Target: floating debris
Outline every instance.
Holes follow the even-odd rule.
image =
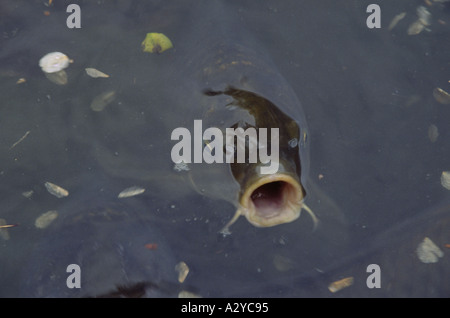
[[[185,171],[189,171],[190,169],[188,165],[188,164],[183,161],[179,163],[175,163],[173,169],[178,172]]]
[[[33,190],[28,190],[30,191],[26,191],[22,192],[22,194],[24,197],[30,199],[34,192]]]
[[[418,19],[410,25],[407,31],[408,35],[416,35],[422,32],[426,27],[430,25],[431,15],[431,13],[423,6],[419,6],[416,11],[417,13]]]
[[[450,171],[443,171],[441,175],[441,185],[448,190],[450,190]]]
[[[36,228],[43,229],[49,226],[58,216],[58,212],[53,210],[45,213],[44,213],[36,219],[35,224]]]
[[[26,79],[24,78],[19,78],[16,82],[16,84],[21,84],[26,82]]]
[[[161,33],[147,33],[146,37],[142,43],[142,48],[144,52],[156,53],[158,54],[164,52],[164,51],[173,47],[172,43],[168,37]]]
[[[94,78],[109,78],[109,75],[106,74],[94,68],[85,68],[86,73],[91,77]]]
[[[428,136],[430,140],[432,143],[436,142],[437,139],[439,135],[438,128],[433,124],[431,124],[428,129]]]
[[[437,87],[433,91],[433,95],[436,101],[442,104],[450,104],[450,94],[442,89]]]
[[[47,54],[39,60],[39,65],[45,74],[48,79],[54,83],[60,85],[66,85],[68,81],[67,77],[67,73],[63,70],[68,67],[73,61],[68,58],[68,56],[60,52],[53,52]]]
[[[421,33],[425,27],[420,21],[421,20],[417,20],[411,24],[408,29],[407,32],[408,35],[416,35]]]
[[[333,293],[337,292],[352,285],[354,281],[354,278],[352,277],[348,277],[340,280],[336,281],[332,283],[328,286],[329,291]]]
[[[125,198],[135,196],[141,194],[145,191],[145,189],[137,186],[133,186],[123,190],[123,191],[118,194],[118,198]]]
[[[186,263],[182,261],[183,262],[179,262],[175,267],[175,269],[178,273],[178,281],[182,284],[185,280],[189,272],[189,269]]]
[[[157,250],[158,246],[156,243],[147,243],[146,245],[145,243],[145,248],[151,250]]]
[[[0,225],[0,229],[5,228],[10,228],[18,226],[18,224],[3,224],[5,225]]]
[[[10,238],[9,233],[7,227],[3,227],[7,224],[5,219],[0,219],[0,237],[4,240],[9,240]]]
[[[53,73],[58,72],[68,67],[71,62],[72,62],[68,57],[68,56],[60,52],[53,52],[47,54],[39,60],[39,65],[44,72],[47,73]]]
[[[388,30],[392,30],[398,23],[401,20],[406,16],[406,12],[403,12],[395,16],[392,20],[389,25]]]
[[[95,97],[90,106],[93,111],[97,111],[98,112],[102,111],[105,107],[113,101],[115,100],[116,95],[115,91],[107,91]]]
[[[58,198],[67,197],[69,194],[69,192],[63,188],[59,186],[49,182],[45,182],[45,186],[50,194],[51,194],[57,197]]]
[[[434,263],[438,262],[439,258],[443,257],[443,253],[441,249],[437,246],[435,244],[432,240],[427,237],[426,236],[422,242],[421,242],[417,248],[416,252],[419,259],[424,263]]]
[[[179,292],[178,297],[179,298],[201,298],[203,297],[199,295],[188,291],[183,290]]]
[[[16,146],[26,138],[30,132],[31,131],[27,131],[19,140],[12,145],[9,149],[10,150],[12,149]]]
[[[427,9],[427,8],[423,6],[419,6],[416,11],[418,17],[421,23],[425,25],[425,26],[429,26],[431,23],[431,14]]]

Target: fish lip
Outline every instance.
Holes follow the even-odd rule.
[[[300,216],[300,212],[303,206],[304,190],[302,186],[296,178],[288,174],[282,173],[276,173],[258,178],[255,182],[250,184],[242,195],[240,201],[240,214],[245,216],[250,223],[258,227],[269,227],[294,221]],[[275,194],[273,199],[280,202],[274,204],[279,206],[275,208],[257,205],[252,197],[258,189],[269,184],[280,182],[281,189]]]

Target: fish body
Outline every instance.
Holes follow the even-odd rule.
[[[194,119],[201,119],[204,127],[217,127],[225,134],[229,128],[246,130],[253,127],[256,131],[278,129],[278,138],[272,139],[266,144],[266,148],[278,151],[278,158],[274,159],[278,168],[270,174],[262,174],[260,169],[267,165],[259,158],[256,162],[250,162],[250,151],[261,151],[261,144],[251,149],[249,138],[245,143],[245,162],[237,162],[236,155],[233,163],[191,163],[190,179],[200,193],[227,200],[236,206],[236,214],[230,224],[240,215],[244,215],[254,226],[265,227],[290,222],[298,218],[303,205],[306,194],[305,186],[309,168],[308,147],[308,131],[302,107],[295,93],[261,46],[251,35],[245,32],[245,28],[235,15],[215,3],[208,17],[193,18],[197,23],[188,31],[190,35],[189,39],[179,44],[179,61],[174,63],[174,70],[168,74],[184,74],[176,78],[182,81],[173,87],[183,88],[186,96],[181,107],[193,114]],[[192,126],[192,116],[180,119],[179,126]],[[318,222],[313,213],[309,211],[315,222]]]
[[[144,213],[145,207],[140,203],[136,206],[111,200],[109,196],[104,196],[96,191],[97,187],[92,186],[68,199],[59,212],[60,216],[44,229],[40,229],[39,235],[21,269],[19,297],[175,297],[177,290],[173,271],[176,261],[167,242],[158,225]],[[120,291],[129,293],[142,283],[140,294],[123,295],[114,293]],[[149,242],[157,242],[158,251],[152,251],[145,247]],[[68,266],[72,264],[80,266],[76,270]],[[79,283],[79,287],[72,287]]]

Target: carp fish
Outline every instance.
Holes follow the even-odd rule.
[[[259,170],[268,164],[259,159],[250,163],[252,139],[244,135],[245,161],[228,163],[182,162],[187,167],[177,175],[187,181],[202,195],[225,200],[233,204],[236,209],[235,215],[224,228],[225,233],[241,214],[252,224],[258,227],[268,227],[297,220],[303,208],[310,214],[316,227],[318,220],[314,214],[304,203],[307,192],[305,184],[309,169],[308,146],[308,131],[302,107],[295,93],[259,42],[246,32],[246,28],[235,12],[220,2],[207,1],[197,3],[203,9],[186,13],[186,19],[176,27],[177,32],[183,31],[184,37],[172,38],[174,49],[159,55],[146,56],[145,62],[152,71],[147,75],[152,82],[151,86],[137,90],[133,87],[136,93],[163,96],[157,103],[152,103],[148,96],[142,98],[148,100],[148,122],[141,125],[134,125],[134,131],[121,132],[115,127],[116,138],[103,139],[94,147],[99,161],[110,174],[149,181],[157,179],[160,192],[163,188],[161,180],[174,180],[165,192],[176,192],[178,181],[161,173],[161,169],[150,171],[150,161],[159,163],[166,161],[177,142],[169,134],[179,127],[191,128],[194,120],[201,120],[203,127],[212,127],[225,133],[229,128],[246,130],[250,128],[260,131],[263,127],[271,132],[273,128],[278,129],[278,139],[270,134],[265,150],[278,151],[278,158],[271,158],[278,169],[271,174],[262,174]],[[97,135],[104,135],[107,128],[111,137],[111,127],[116,120],[116,127],[123,127],[125,115],[118,119],[112,112],[102,113],[102,119],[91,125],[103,130]],[[146,159],[141,155],[140,160],[148,163],[137,166],[134,153],[144,149],[141,141],[144,137],[153,139],[152,152]],[[204,138],[193,142],[202,143],[202,152],[216,140]],[[131,140],[119,146],[111,140],[122,140],[126,135]],[[225,136],[220,144],[226,145]],[[209,12],[207,16],[198,12]],[[102,123],[110,126],[101,128]],[[171,164],[181,164],[170,160]],[[166,145],[162,140],[170,141]],[[137,133],[141,126],[143,131]]]
[[[231,163],[191,164],[191,179],[194,186],[200,193],[222,198],[236,205],[236,214],[227,225],[225,231],[241,214],[252,224],[259,227],[268,227],[297,220],[303,208],[310,214],[316,227],[318,220],[312,211],[303,203],[306,195],[305,183],[309,169],[308,146],[308,131],[302,107],[294,92],[265,51],[237,20],[233,20],[233,12],[228,15],[223,15],[224,9],[215,3],[209,17],[191,21],[202,21],[195,24],[189,32],[196,34],[194,43],[186,44],[186,51],[180,48],[180,55],[195,57],[187,61],[182,73],[190,75],[182,80],[191,84],[190,89],[193,95],[184,106],[188,109],[201,109],[199,116],[208,127],[218,127],[223,132],[230,127],[246,129],[253,128],[257,131],[264,127],[270,131],[277,127],[279,132],[278,140],[270,138],[267,147],[273,152],[272,146],[275,140],[279,153],[277,160],[278,171],[268,174],[263,174],[259,171],[265,164],[259,159],[255,162],[249,162],[249,155],[251,151],[251,138],[247,139],[245,146],[246,161],[242,163],[235,160]],[[216,33],[210,43],[203,42],[208,36],[198,36],[206,31]],[[215,184],[211,186],[211,180],[215,180]],[[231,189],[223,184],[232,185]],[[236,160],[236,150],[234,156]]]
[[[228,193],[232,195],[224,198],[235,205],[237,209],[235,215],[223,230],[226,234],[229,226],[235,222],[240,215],[244,215],[250,223],[258,227],[268,227],[296,220],[300,215],[301,210],[305,209],[312,217],[316,226],[318,221],[314,214],[304,203],[306,191],[301,181],[302,169],[300,154],[300,148],[305,146],[307,139],[306,131],[301,129],[295,120],[285,114],[269,100],[251,91],[240,89],[230,85],[223,91],[205,91],[205,95],[219,98],[224,97],[226,105],[221,105],[221,101],[217,102],[228,114],[219,111],[224,117],[232,120],[227,124],[225,130],[232,126],[235,130],[240,127],[244,132],[253,127],[257,131],[262,128],[272,129],[277,128],[279,132],[278,139],[269,138],[278,148],[279,157],[275,159],[277,168],[275,172],[265,174],[260,171],[265,165],[260,158],[255,161],[250,160],[251,151],[257,151],[251,147],[251,142],[258,143],[250,137],[245,144],[245,161],[240,163],[237,159],[239,145],[234,147],[232,153],[235,159],[229,164],[228,171],[219,168],[221,175],[232,175],[239,189],[230,192],[216,188],[206,185],[199,189],[200,184],[208,180],[204,174],[210,172],[218,167],[207,167],[204,163],[199,167],[194,167],[191,175],[192,185],[203,194],[208,194],[214,197]],[[273,148],[266,145],[258,144],[258,147]],[[239,65],[240,61],[233,61],[235,65]],[[213,100],[210,105],[216,105]],[[208,119],[208,113],[203,118]],[[303,140],[300,134],[303,130]],[[241,135],[237,139],[246,137]],[[271,149],[272,155],[275,150]]]

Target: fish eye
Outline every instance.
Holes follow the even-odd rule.
[[[297,138],[292,138],[292,139],[288,141],[288,143],[289,147],[294,148],[298,146],[298,142]]]

